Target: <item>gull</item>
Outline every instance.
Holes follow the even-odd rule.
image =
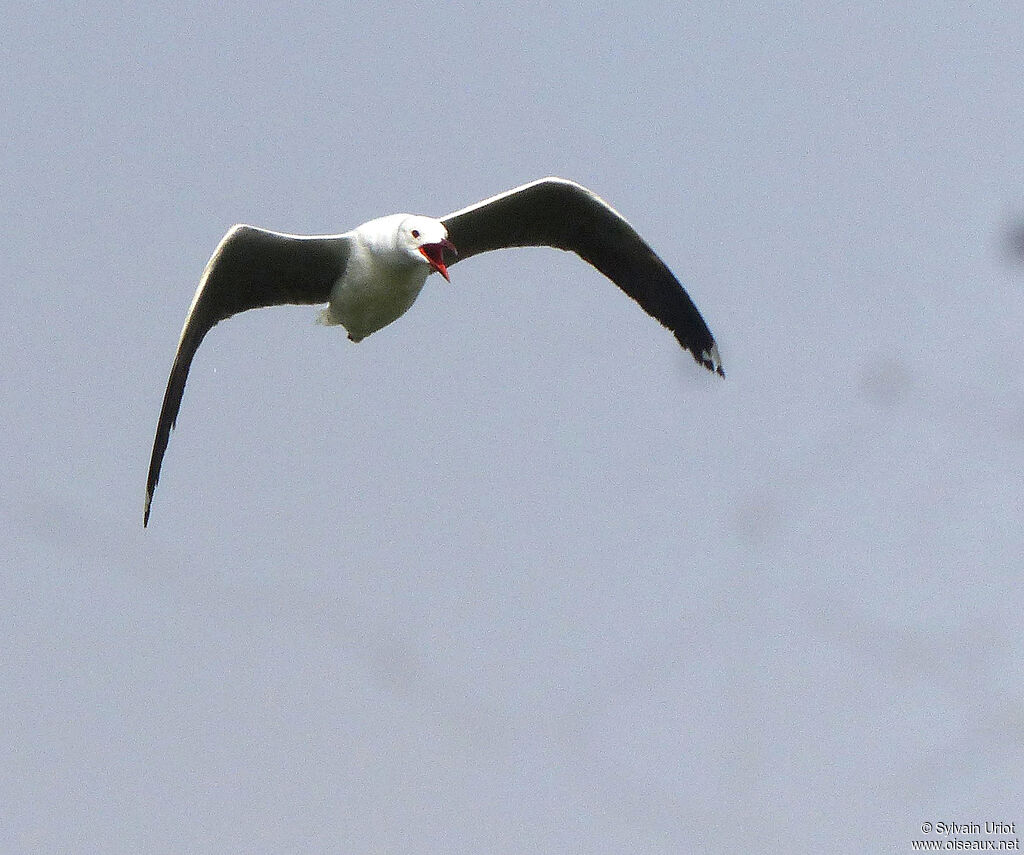
[[[160,412],[147,480],[143,526],[147,525],[165,451],[178,414],[190,365],[203,338],[217,323],[245,310],[287,304],[327,304],[316,320],[323,325],[343,325],[351,341],[358,342],[401,317],[413,304],[431,273],[436,272],[450,282],[448,268],[457,262],[487,251],[513,247],[548,246],[575,253],[615,283],[645,311],[668,329],[700,365],[725,377],[717,345],[702,316],[676,277],[623,217],[596,194],[573,181],[550,177],[522,185],[437,219],[418,215],[396,214],[374,219],[338,235],[297,235],[275,232],[243,224],[233,226],[220,242],[206,266],[185,319]]]

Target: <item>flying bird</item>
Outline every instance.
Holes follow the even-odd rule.
[[[373,219],[344,234],[307,236],[278,233],[242,224],[229,229],[207,264],[186,317],[161,408],[147,480],[143,526],[148,524],[151,503],[172,428],[178,415],[189,368],[203,337],[219,322],[245,310],[285,304],[328,304],[317,319],[324,325],[342,325],[355,343],[396,320],[412,306],[430,273],[437,272],[450,282],[448,268],[459,261],[490,250],[528,246],[548,246],[575,253],[611,280],[670,331],[699,364],[725,377],[715,340],[690,297],[665,264],[619,213],[588,189],[571,181],[550,176],[518,187],[438,219],[401,213]]]

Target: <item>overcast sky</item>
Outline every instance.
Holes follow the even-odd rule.
[[[0,850],[12,852],[297,852],[610,853],[909,851],[924,822],[1024,822],[1024,667],[1021,509],[1024,479],[1024,271],[1008,237],[1024,209],[1024,20],[1013,3],[320,4],[262,7],[229,1],[204,7],[22,4],[7,10],[0,59],[3,126],[0,504]],[[439,215],[548,173],[581,181],[623,213],[685,283],[719,341],[728,379],[702,371],[658,324],[578,258],[542,248],[489,254],[433,277],[408,315],[356,346],[305,306],[251,312],[216,327],[198,351],[147,529],[141,528],[146,467],[171,358],[200,273],[220,237],[236,221],[291,232],[339,232],[391,211]]]

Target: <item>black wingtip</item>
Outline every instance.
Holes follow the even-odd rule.
[[[721,377],[725,379],[725,374],[720,355],[716,344],[712,342],[710,347],[702,350],[699,354],[694,350],[692,351],[696,361],[704,367]]]
[[[152,497],[152,493],[147,490],[144,511],[144,520],[143,524],[145,529],[148,525],[148,521],[150,514],[150,508]]]
[[[721,365],[717,365],[709,361],[706,361],[698,358],[697,360],[703,367],[722,378],[726,376],[723,368]]]

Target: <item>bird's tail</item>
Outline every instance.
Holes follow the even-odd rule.
[[[316,323],[321,325],[328,326],[340,325],[340,323],[331,312],[330,306],[326,306],[318,315],[316,319]]]

